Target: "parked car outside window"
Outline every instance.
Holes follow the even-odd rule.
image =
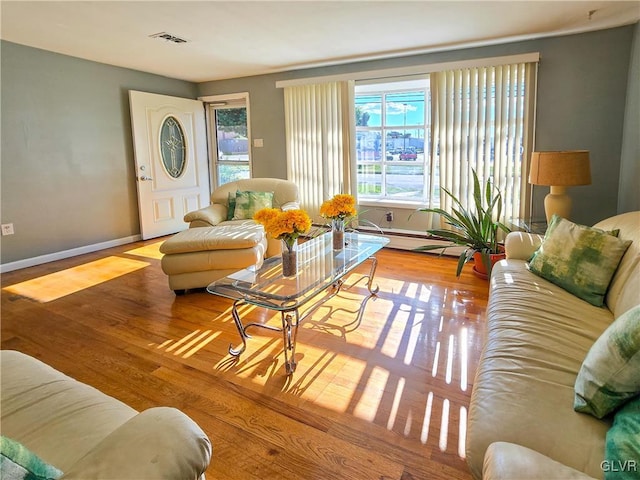
[[[399,156],[400,160],[416,160],[417,158],[417,154],[415,150],[415,148],[408,148],[399,154],[401,155]]]

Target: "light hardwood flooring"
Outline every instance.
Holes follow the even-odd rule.
[[[230,315],[231,301],[198,290],[176,298],[160,268],[159,240],[142,242],[3,274],[1,309],[1,348],[16,349],[34,356],[69,375],[123,401],[138,410],[161,405],[177,407],[194,419],[210,437],[214,451],[207,479],[367,479],[471,479],[464,457],[466,419],[475,371],[484,338],[488,283],[473,276],[469,264],[459,279],[455,277],[456,259],[389,249],[379,251],[376,279],[381,291],[366,303],[360,323],[355,320],[367,291],[363,283],[331,299],[300,326],[296,353],[297,371],[288,378],[284,372],[281,334],[255,328],[240,362],[233,362],[226,349],[240,340]],[[254,308],[244,308],[241,315],[249,321],[279,323],[278,315]]]

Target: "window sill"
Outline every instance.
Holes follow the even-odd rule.
[[[371,207],[383,207],[413,210],[420,208],[427,208],[426,202],[415,200],[407,200],[401,201],[389,199],[378,199],[380,200],[364,198],[362,199],[358,199],[358,205],[362,206]]]

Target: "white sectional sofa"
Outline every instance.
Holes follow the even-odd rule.
[[[605,297],[605,307],[594,306],[527,270],[527,262],[541,242],[542,237],[518,232],[509,234],[506,243],[507,259],[498,263],[492,272],[489,303],[487,311],[487,338],[474,382],[468,422],[466,456],[473,476],[478,479],[509,479],[604,478],[602,464],[605,452],[605,437],[611,424],[610,416],[600,420],[590,415],[574,411],[574,385],[583,361],[590,348],[606,328],[618,317],[640,303],[640,212],[631,212],[604,220],[595,226],[604,230],[620,229],[619,238],[632,241],[617,268]]]
[[[18,442],[47,463],[62,471],[62,479],[94,480],[101,479],[136,480],[195,480],[203,475],[211,459],[212,447],[208,437],[193,420],[175,408],[162,407],[150,408],[140,413],[121,402],[89,386],[73,379],[34,358],[17,351],[1,350],[0,355],[1,377],[1,434]]]

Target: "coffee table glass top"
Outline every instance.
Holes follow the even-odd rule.
[[[335,252],[332,247],[332,236],[330,232],[300,244],[297,252],[298,274],[294,277],[289,278],[283,277],[280,255],[265,260],[262,264],[241,270],[213,283],[207,287],[207,292],[237,300],[241,300],[254,305],[282,311],[295,309],[317,294],[339,281],[347,274],[373,255],[388,243],[389,239],[377,236],[357,233],[345,233],[345,248]]]

